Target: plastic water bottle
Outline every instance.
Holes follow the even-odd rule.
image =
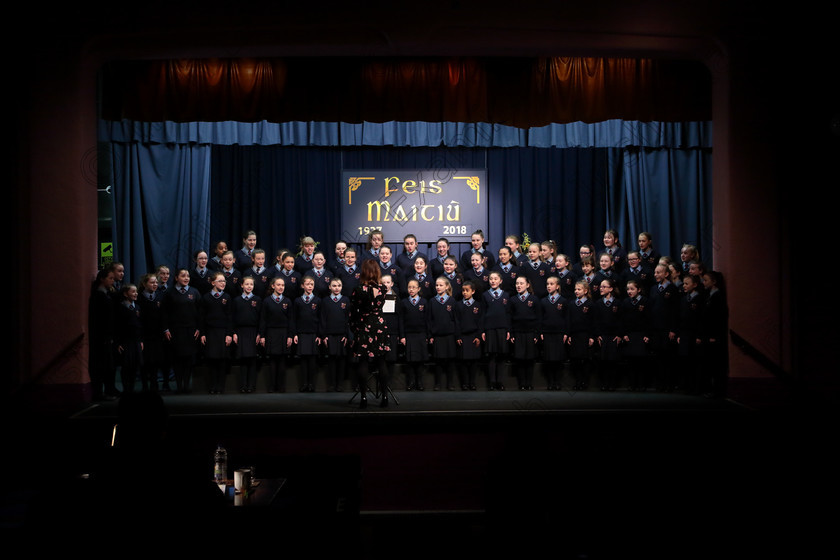
[[[214,479],[217,484],[226,484],[228,479],[227,475],[228,471],[228,457],[226,449],[220,445],[218,445],[214,455]]]

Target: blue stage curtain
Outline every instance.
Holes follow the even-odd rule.
[[[533,241],[552,239],[575,259],[580,243],[599,245],[606,228],[616,228],[625,247],[634,247],[638,232],[650,231],[660,252],[676,255],[684,241],[711,249],[711,123],[646,123],[617,120],[591,124],[577,123],[525,129],[497,125],[454,123],[397,123],[352,125],[345,123],[101,123],[101,140],[108,142],[113,152],[116,258],[125,262],[132,279],[162,262],[174,267],[190,265],[192,253],[222,239],[236,249],[245,230],[256,229],[260,245],[272,255],[279,248],[296,248],[302,234],[313,236],[328,251],[335,240],[350,236],[339,230],[341,220],[335,185],[342,169],[383,168],[486,168],[491,186],[488,244],[495,252],[507,234],[528,234]]]
[[[136,282],[143,273],[150,272],[159,264],[166,264],[174,273],[177,266],[187,266],[192,262],[192,249],[207,246],[209,238],[210,210],[210,146],[142,144],[112,144],[111,152],[112,183],[115,207],[114,230],[117,259],[125,263],[128,281]]]
[[[232,122],[177,122],[100,121],[99,136],[102,141],[119,142],[232,145],[334,146],[457,147],[484,147],[601,148],[635,146],[654,148],[682,148],[711,147],[711,122],[642,122],[615,119],[596,123],[579,122],[524,128],[489,123],[421,122],[350,123],[298,122],[272,123],[264,121],[254,123]]]

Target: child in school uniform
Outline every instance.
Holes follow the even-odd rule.
[[[302,281],[303,292],[294,302],[294,311],[293,322],[295,329],[293,339],[296,346],[296,353],[300,360],[300,373],[301,381],[300,392],[314,392],[314,387],[317,374],[317,359],[321,342],[320,335],[320,312],[321,300],[314,293],[315,282],[313,277],[307,274]]]
[[[172,363],[177,393],[190,393],[192,375],[198,352],[198,341],[200,334],[201,294],[194,288],[189,286],[190,274],[187,269],[179,269],[176,274],[175,285],[168,290],[162,299],[164,336],[168,344],[170,360],[163,372],[164,390],[168,385],[168,364]],[[160,280],[160,269],[157,274]]]
[[[540,246],[534,243],[528,246],[528,262],[524,264],[520,267],[520,275],[524,275],[527,278],[533,292],[539,300],[547,295],[546,281],[552,272],[552,265],[541,260],[540,255]]]
[[[508,348],[511,327],[510,320],[510,295],[501,289],[502,277],[497,271],[490,273],[488,278],[489,288],[482,296],[483,306],[485,311],[482,338],[485,351],[488,357],[488,390],[505,390],[502,380],[502,366],[508,354]]]
[[[162,299],[157,293],[158,280],[155,274],[144,274],[139,285],[142,290],[138,298],[138,304],[140,308],[140,316],[143,333],[143,362],[141,366],[141,386],[143,391],[149,390],[157,392],[158,388],[157,378],[158,372],[164,365],[164,344]]]
[[[221,263],[222,267],[221,272],[225,278],[225,292],[234,297],[238,296],[241,292],[241,287],[240,285],[242,276],[240,271],[235,268],[235,259],[233,251],[227,251],[222,257]]]
[[[408,296],[400,301],[401,338],[400,342],[405,348],[406,390],[424,390],[423,375],[423,369],[428,357],[428,327],[426,318],[428,301],[420,295],[420,286],[416,279],[410,279],[407,283]]]
[[[243,236],[243,240],[242,247],[234,253],[235,261],[235,268],[244,276],[245,272],[253,265],[253,253],[256,248],[257,238],[256,232],[249,230]]]
[[[593,299],[600,299],[601,295],[600,289],[603,280],[612,280],[614,283],[619,278],[619,274],[615,271],[613,257],[606,252],[602,252],[598,257],[598,268],[595,274],[591,285],[593,289],[592,296]]]
[[[482,230],[476,230],[471,236],[471,246],[470,250],[463,253],[459,261],[460,271],[466,271],[472,267],[471,260],[471,255],[477,253],[481,258],[481,266],[489,270],[492,269],[495,263],[495,258],[485,249],[485,236]]]
[[[143,324],[141,318],[141,310],[138,303],[138,288],[132,284],[124,284],[120,291],[121,295],[121,302],[116,306],[115,327],[115,341],[120,368],[120,377],[124,393],[133,392],[137,375],[142,367],[143,359]]]
[[[274,277],[282,277],[284,281],[284,292],[285,297],[293,301],[302,293],[301,281],[302,277],[301,273],[295,270],[296,261],[295,257],[290,251],[283,249],[278,252],[277,261],[274,266]]]
[[[483,328],[483,309],[481,300],[477,299],[478,295],[474,283],[470,281],[465,281],[462,287],[462,298],[456,305],[460,330],[457,340],[459,355],[459,367],[461,378],[461,389],[475,391],[479,362],[482,356],[481,336]]]
[[[313,267],[312,259],[313,259],[316,246],[315,240],[312,237],[306,236],[301,238],[300,249],[300,253],[294,260],[294,270],[296,271],[302,276]]]
[[[528,261],[528,258],[526,254],[521,248],[521,241],[518,235],[508,235],[505,239],[505,246],[509,248],[511,252],[513,261],[520,266]]]
[[[254,282],[253,293],[257,298],[262,299],[270,292],[270,281],[274,274],[274,269],[266,267],[266,254],[263,249],[257,248],[252,251],[252,257],[253,261],[252,266],[243,273],[243,276],[247,275],[252,277]]]
[[[384,236],[382,232],[377,230],[369,232],[366,247],[362,252],[358,260],[360,264],[367,260],[371,260],[380,261],[379,253],[380,249],[384,243]]]
[[[220,394],[224,392],[226,378],[229,369],[230,349],[233,339],[233,304],[231,295],[225,291],[226,281],[224,273],[217,272],[212,275],[211,281],[212,289],[201,298],[200,330],[201,334],[200,339],[204,352],[204,356],[210,374],[209,389],[209,394]]]
[[[345,264],[345,253],[348,247],[347,241],[340,240],[335,243],[334,252],[327,261],[327,268],[332,272],[334,276],[337,276],[339,269]]]
[[[328,391],[341,391],[346,377],[348,353],[348,348],[351,344],[351,336],[349,320],[350,306],[350,298],[342,294],[342,284],[340,279],[332,278],[330,282],[330,294],[322,298],[320,310],[320,329],[322,342],[327,368],[326,382]]]
[[[425,256],[415,256],[411,270],[406,272],[406,281],[411,278],[416,279],[420,285],[420,295],[427,300],[434,296],[434,279],[428,270],[427,261]],[[405,282],[400,290],[405,294]]]
[[[595,271],[596,267],[595,261],[593,258],[585,257],[580,261],[581,273],[578,279],[585,281],[589,288],[588,292],[591,294],[596,291],[599,291],[599,285],[596,281]]]
[[[255,284],[254,277],[247,276],[242,279],[242,294],[233,299],[233,343],[235,347],[239,368],[239,383],[240,393],[251,393],[256,390],[257,374],[258,348],[260,340],[259,331],[259,325],[261,316],[262,300],[254,291]]]
[[[567,340],[571,370],[575,380],[574,390],[588,390],[591,366],[591,355],[594,342],[594,313],[592,309],[593,302],[590,297],[590,284],[584,280],[579,280],[575,286],[575,298],[568,307],[568,314],[569,336]]]
[[[486,268],[483,264],[485,260],[479,253],[473,253],[470,257],[470,268],[463,273],[464,281],[472,281],[475,289],[479,294],[486,290],[489,284],[489,274],[490,270]]]
[[[546,282],[548,293],[546,297],[541,300],[541,308],[539,332],[542,349],[542,365],[546,374],[548,390],[561,390],[561,382],[564,364],[567,359],[566,344],[568,336],[568,300],[562,296],[560,289],[560,279],[555,276],[550,276]]]
[[[702,314],[705,307],[704,297],[700,290],[700,279],[695,276],[688,275],[683,278],[683,294],[680,302],[677,329],[677,343],[679,366],[682,379],[681,387],[689,394],[696,395],[701,394],[700,362],[702,338]]]
[[[286,389],[285,377],[286,371],[286,360],[289,355],[293,340],[294,325],[293,320],[293,300],[285,295],[285,279],[281,276],[277,276],[272,279],[272,293],[264,299],[261,311],[259,332],[260,336],[260,346],[264,349],[269,361],[268,393],[279,392],[284,393]]]
[[[502,279],[501,287],[505,291],[512,294],[515,290],[514,282],[520,271],[519,263],[514,258],[513,251],[507,246],[499,248],[498,255],[498,261],[494,266],[491,272],[495,271],[499,273]],[[489,287],[489,278],[487,287]]]
[[[623,335],[622,355],[627,365],[629,380],[629,390],[634,391],[645,391],[647,386],[647,373],[650,367],[649,360],[648,345],[650,341],[650,325],[647,296],[643,294],[640,281],[633,279],[629,279],[625,286],[626,297],[621,301],[620,317]]]
[[[671,281],[669,267],[664,264],[658,264],[654,271],[655,284],[651,288],[649,294],[650,340],[650,350],[652,355],[651,372],[656,389],[660,391],[671,391],[678,385],[678,381],[674,375],[672,368],[676,361],[676,335],[679,310],[680,292],[678,287]]]
[[[453,256],[449,256],[444,260],[443,267],[443,273],[435,278],[440,277],[446,278],[449,282],[452,289],[452,296],[457,300],[462,299],[462,287],[464,280],[463,274],[458,269],[458,260]]]
[[[603,251],[610,255],[613,262],[613,270],[618,273],[622,272],[627,265],[626,256],[627,258],[627,251],[621,245],[617,231],[613,229],[609,229],[604,233],[603,242]]]
[[[640,232],[637,237],[638,249],[640,256],[642,265],[652,271],[658,266],[661,255],[653,246],[652,234],[648,232]]]
[[[560,295],[568,301],[574,298],[574,287],[577,277],[573,271],[568,255],[561,253],[556,256],[554,263],[554,270],[558,280]]]
[[[513,347],[513,357],[520,391],[533,390],[533,378],[534,362],[537,356],[537,330],[540,320],[540,310],[539,301],[532,292],[528,279],[524,276],[518,276],[515,282],[516,295],[511,298],[510,310],[511,320],[511,340]]]
[[[441,390],[445,378],[447,390],[454,390],[455,360],[457,356],[456,342],[459,331],[458,319],[455,310],[455,300],[451,296],[452,292],[450,283],[444,276],[435,280],[436,296],[429,302],[427,313],[429,342],[435,366],[435,379],[434,390]]]
[[[313,252],[312,263],[312,268],[303,274],[304,277],[309,276],[313,278],[314,282],[314,288],[313,292],[319,299],[323,299],[328,296],[331,291],[330,285],[333,275],[326,267],[326,258],[322,251],[318,250]]]
[[[447,257],[451,256],[450,249],[450,244],[447,238],[440,237],[436,243],[436,254],[428,260],[428,268],[433,278],[436,278],[442,275],[444,271],[444,262]],[[457,268],[457,258],[455,262]]]
[[[556,243],[552,240],[547,240],[540,243],[540,259],[544,262],[548,263],[553,269],[555,259],[557,254],[557,247]]]
[[[414,270],[414,263],[416,258],[421,257],[427,260],[426,254],[419,250],[416,236],[413,234],[408,234],[404,237],[403,244],[403,251],[397,256],[396,263],[403,271]]]
[[[385,302],[382,309],[382,315],[385,321],[387,327],[388,345],[389,350],[385,355],[385,360],[388,366],[390,372],[395,371],[394,365],[400,361],[400,351],[401,341],[404,337],[402,330],[400,295],[394,288],[394,279],[389,275],[383,275],[380,280],[383,287]]]
[[[194,256],[194,266],[190,273],[190,285],[196,288],[202,296],[211,290],[210,277],[212,270],[208,265],[208,255],[204,250],[198,250]]]
[[[227,243],[224,241],[218,241],[213,248],[213,256],[208,260],[207,265],[211,271],[220,271],[222,267],[221,262],[221,257],[228,249]]]
[[[399,279],[404,277],[404,272],[394,263],[392,252],[390,246],[386,245],[381,245],[378,250],[378,261],[380,268],[380,276],[386,274],[391,275],[396,281],[399,290]]]
[[[620,285],[623,289],[630,280],[635,280],[642,293],[647,294],[654,281],[653,276],[653,268],[649,268],[643,264],[639,251],[630,251],[627,255],[627,266],[620,275]]]
[[[601,297],[592,305],[595,312],[594,324],[596,340],[598,344],[597,365],[602,391],[614,391],[618,383],[619,364],[621,357],[621,346],[623,339],[622,325],[619,314],[620,308],[619,294],[616,281],[612,278],[601,279],[600,288]]]
[[[342,294],[349,297],[353,290],[359,283],[361,272],[357,262],[357,252],[353,247],[347,247],[343,253],[343,261],[334,272],[335,276],[342,281]]]

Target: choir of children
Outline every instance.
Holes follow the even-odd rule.
[[[656,390],[723,396],[726,376],[726,303],[721,274],[704,268],[695,247],[685,244],[676,263],[653,249],[652,235],[646,231],[638,235],[638,250],[624,250],[614,229],[606,232],[598,255],[591,245],[581,245],[576,265],[550,240],[524,247],[517,235],[507,236],[495,262],[481,231],[473,233],[470,249],[456,259],[446,238],[438,239],[431,259],[422,252],[414,235],[405,235],[398,257],[379,231],[373,231],[361,252],[339,240],[329,261],[311,237],[301,238],[299,254],[281,248],[274,263],[266,263],[266,252],[256,246],[256,232],[248,231],[235,254],[222,240],[214,246],[212,259],[207,251],[198,250],[190,267],[177,270],[174,286],[169,286],[169,268],[163,265],[140,279],[139,288],[126,283],[120,291],[108,286],[95,292],[99,302],[106,291],[115,302],[110,307],[98,303],[96,320],[112,327],[115,364],[121,366],[124,391],[132,390],[137,375],[144,389],[160,390],[157,372],[173,368],[178,392],[191,392],[193,367],[201,360],[209,369],[209,393],[222,393],[232,365],[239,365],[239,391],[256,392],[258,375],[264,363],[268,392],[285,392],[287,362],[299,363],[301,392],[314,392],[321,370],[328,391],[342,391],[353,361],[350,294],[358,283],[362,261],[373,260],[379,265],[387,304],[388,352],[385,359],[391,372],[397,363],[405,374],[405,390],[422,390],[425,363],[433,364],[435,390],[447,389],[476,390],[480,371],[486,368],[488,390],[504,390],[504,370],[509,364],[520,390],[533,390],[535,364],[540,363],[547,390],[561,390],[567,366],[573,380],[565,389],[586,390],[595,375],[603,391],[626,387],[633,391]],[[110,379],[107,372],[97,371],[97,382],[101,379]],[[102,316],[112,312],[114,325]]]

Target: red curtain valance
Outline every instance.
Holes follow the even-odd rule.
[[[650,121],[711,121],[711,77],[700,62],[646,59],[545,57],[541,58],[447,59],[371,58],[212,59],[110,62],[102,69],[102,117],[109,120],[167,121],[271,121],[384,122],[388,121],[487,122],[523,127],[580,121],[593,122],[615,119]]]

